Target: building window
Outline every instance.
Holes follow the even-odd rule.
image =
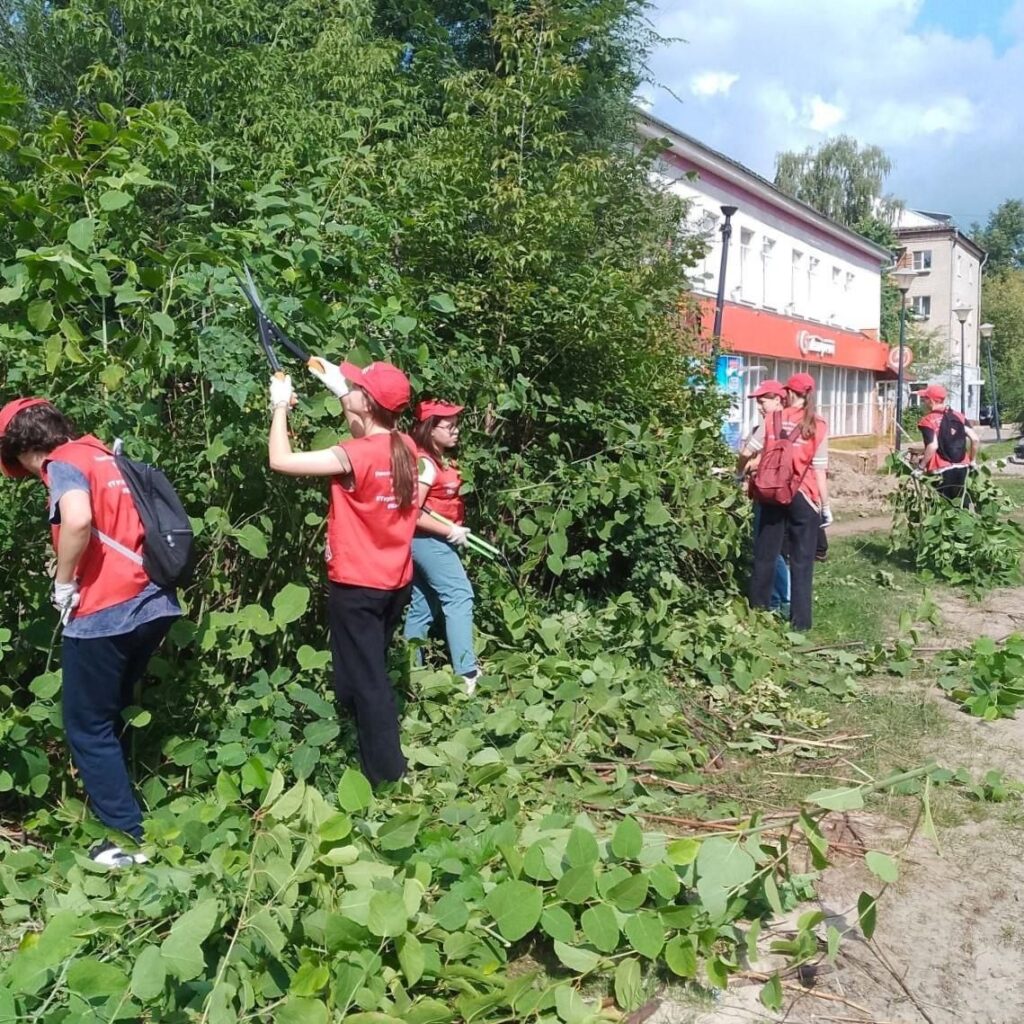
[[[851,272],[847,272],[845,276],[844,287],[844,292],[850,292],[854,279],[855,275]]]
[[[931,269],[932,263],[932,250],[918,250],[913,252],[912,257],[912,269],[919,271]]]
[[[742,228],[740,232],[740,275],[739,280],[740,294],[741,300],[753,301],[753,287],[754,283],[751,279],[750,262],[751,249],[755,233],[751,229]]]
[[[820,259],[811,255],[808,259],[807,276],[807,284],[806,307],[808,314],[816,319],[820,319],[817,313],[817,309],[820,299],[816,283]]]
[[[962,278],[962,254],[958,252],[956,258],[956,275],[958,278]]]
[[[777,308],[777,303],[771,289],[771,276],[773,255],[776,245],[776,241],[767,237],[763,239],[761,251],[762,261],[762,304],[769,308]]]
[[[970,260],[968,263],[968,276],[969,284],[974,285],[974,261]]]
[[[924,295],[912,296],[911,303],[911,309],[914,315],[925,318],[930,317],[931,303],[930,296]]]
[[[792,253],[789,302],[792,308],[797,309],[800,284],[801,270],[803,266],[803,259],[804,255],[801,251],[794,249]]]

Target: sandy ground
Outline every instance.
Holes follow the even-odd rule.
[[[870,943],[854,927],[833,968],[825,961],[803,982],[810,991],[795,990],[795,978],[787,989],[787,1005],[782,1013],[768,1013],[758,1000],[759,984],[736,982],[711,1012],[663,999],[634,1016],[635,1024],[744,1024],[1024,1024],[1024,866],[1019,821],[1013,819],[1011,805],[983,805],[982,820],[939,829],[937,841],[877,815],[858,813],[853,823],[855,833],[870,847],[900,854],[901,878],[880,897],[877,929]],[[921,683],[894,684],[921,687],[949,719],[950,726],[933,755],[944,767],[967,767],[977,776],[996,768],[1009,778],[1024,779],[1024,717],[988,723],[966,717],[935,688]],[[983,634],[999,639],[1024,625],[1024,587],[993,592],[980,605],[947,593],[937,599],[945,622],[941,636],[963,643]],[[860,891],[878,892],[879,884],[858,857],[847,856],[823,874],[817,904],[829,918],[840,930],[857,922],[854,908]],[[791,919],[773,923],[774,933],[785,935]],[[752,967],[771,971],[768,961]]]

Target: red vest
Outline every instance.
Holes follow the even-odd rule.
[[[59,446],[50,453],[42,471],[43,483],[49,486],[46,466],[51,460],[71,464],[85,476],[89,484],[93,534],[77,566],[80,602],[72,617],[92,614],[137,596],[150,582],[142,566],[100,541],[95,532],[100,532],[141,557],[144,530],[132,499],[111,452],[94,437],[89,435]],[[60,526],[52,526],[54,549],[58,542]]]
[[[428,459],[435,467],[437,472],[434,482],[429,488],[425,501],[426,507],[456,524],[463,525],[465,518],[465,508],[464,501],[459,495],[462,483],[461,476],[455,462],[450,461],[446,467],[442,467],[436,458],[428,452],[420,449],[417,457]]]
[[[799,490],[816,506],[820,506],[820,495],[817,479],[811,463],[817,450],[827,435],[827,423],[819,416],[815,417],[815,435],[811,438],[804,438],[800,432],[799,426],[803,419],[804,410],[786,406],[782,411],[782,431],[793,431],[792,463],[795,478],[803,478]],[[764,433],[765,443],[774,438],[773,425],[773,415],[768,415],[764,423]]]
[[[397,590],[412,580],[411,542],[420,510],[414,501],[408,509],[399,509],[392,487],[390,434],[380,433],[339,443],[353,467],[352,485],[349,489],[342,485],[350,477],[334,476],[331,481],[326,554],[328,576],[333,582],[385,590]],[[415,444],[406,434],[401,436],[415,463]]]

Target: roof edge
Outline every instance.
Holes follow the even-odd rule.
[[[794,212],[813,222],[819,228],[868,254],[888,263],[892,261],[893,255],[890,250],[826,216],[809,204],[787,194],[770,181],[736,160],[708,146],[703,142],[644,111],[635,108],[637,115],[638,126],[641,134],[651,138],[673,138],[699,150],[713,161],[717,161],[746,178],[750,187],[769,195],[774,202],[787,206]]]

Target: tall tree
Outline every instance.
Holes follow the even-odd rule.
[[[1024,199],[1006,199],[992,212],[984,229],[977,223],[972,225],[970,233],[973,238],[989,255],[985,267],[985,273],[991,275],[1010,269],[1024,269]]]
[[[877,224],[891,226],[900,202],[884,192],[886,179],[893,169],[893,163],[880,147],[872,145],[861,146],[852,136],[840,135],[821,144],[817,149],[809,147],[802,152],[781,152],[776,157],[775,184],[790,195],[807,203],[828,217],[872,237],[878,232]]]
[[[1005,269],[1000,273],[986,276],[983,282],[982,305],[982,318],[994,325],[991,341],[1002,421],[1007,422],[1024,420],[1024,269]],[[991,392],[986,397],[991,400]]]

